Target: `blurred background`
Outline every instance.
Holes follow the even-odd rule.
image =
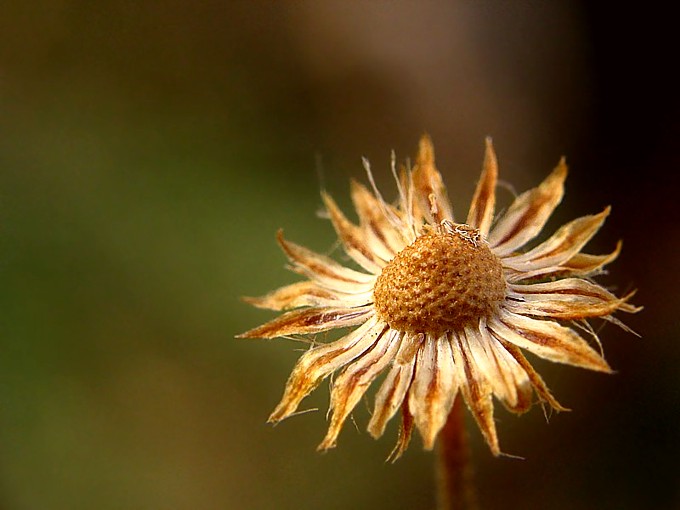
[[[323,186],[348,210],[349,178],[365,179],[360,157],[367,156],[386,197],[397,194],[388,172],[391,149],[401,162],[414,155],[420,134],[430,132],[457,215],[464,217],[481,167],[484,136],[494,137],[503,179],[519,192],[537,184],[565,154],[571,167],[565,199],[547,229],[612,204],[613,213],[587,251],[604,254],[624,238],[624,252],[602,281],[620,293],[636,287],[644,312],[623,318],[642,338],[596,322],[615,376],[535,362],[556,395],[572,411],[545,419],[539,407],[521,418],[496,410],[502,448],[527,460],[493,459],[473,424],[469,424],[480,498],[483,508],[625,509],[680,508],[678,457],[679,380],[678,307],[680,236],[678,205],[680,158],[676,149],[680,133],[674,17],[640,5],[609,10],[589,2],[149,2],[52,0],[2,3],[0,13],[0,509],[109,509],[434,508],[433,455],[423,451],[418,437],[396,465],[384,463],[397,437],[395,422],[380,442],[366,434],[367,406],[360,405],[333,452],[314,452],[325,431],[328,390],[323,384],[305,405],[320,408],[271,428],[265,422],[301,349],[291,341],[237,340],[233,336],[274,316],[238,300],[294,281],[273,238],[280,226],[291,240],[325,253],[335,247],[331,224],[317,216]],[[500,190],[501,201],[507,205],[512,193]]]

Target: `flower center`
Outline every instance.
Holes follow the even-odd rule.
[[[374,305],[379,316],[394,329],[414,333],[425,333],[440,335],[447,331],[460,331],[465,326],[491,315],[505,296],[506,286],[501,263],[498,257],[493,254],[477,229],[464,225],[445,221],[435,230],[431,228],[396,255],[383,269],[374,286]]]

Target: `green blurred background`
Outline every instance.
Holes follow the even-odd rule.
[[[348,206],[348,178],[364,178],[359,157],[367,156],[387,196],[396,193],[388,175],[391,149],[403,160],[413,155],[420,133],[429,131],[458,216],[463,218],[481,166],[484,136],[494,136],[503,178],[520,191],[538,183],[564,153],[571,166],[566,197],[550,226],[613,204],[613,214],[589,251],[606,252],[624,237],[624,252],[603,281],[622,292],[635,287],[645,312],[624,320],[644,337],[640,340],[609,324],[600,330],[609,362],[619,373],[609,376],[536,362],[556,394],[573,411],[545,420],[539,408],[519,419],[499,409],[496,415],[503,449],[527,460],[493,459],[474,426],[470,426],[481,502],[485,508],[678,508],[678,304],[680,239],[678,221],[678,81],[669,71],[677,49],[670,14],[617,6],[616,12],[579,2],[149,2],[52,0],[2,3],[0,17],[0,509],[108,509],[433,508],[432,453],[423,452],[418,437],[398,464],[384,464],[396,436],[395,423],[377,443],[366,434],[367,406],[361,406],[343,432],[338,449],[322,455],[314,451],[324,432],[328,394],[325,384],[308,401],[321,410],[289,420],[274,429],[264,422],[278,399],[301,346],[288,341],[235,340],[233,336],[273,316],[238,300],[295,281],[273,239],[280,226],[289,238],[321,252],[333,248],[334,238],[329,222],[318,218],[320,185]]]

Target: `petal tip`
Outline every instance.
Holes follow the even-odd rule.
[[[435,443],[437,435],[432,433],[422,434],[422,432],[421,431],[421,435],[423,443],[423,448],[425,451],[429,451],[433,450]]]
[[[263,306],[264,302],[264,298],[262,297],[240,296],[240,300],[257,308],[265,308],[267,307]]]
[[[331,449],[333,449],[337,446],[337,442],[335,438],[331,438],[327,437],[317,446],[316,450],[319,452],[326,452]]]
[[[604,373],[609,374],[616,374],[616,371],[608,365],[610,364],[605,364],[605,365],[601,371]]]
[[[254,334],[258,328],[254,328],[245,332],[235,335],[235,338],[242,339],[247,339],[258,338],[260,337]]]
[[[553,171],[551,177],[557,180],[562,182],[566,179],[568,172],[568,167],[565,156],[562,156],[559,161],[557,165]]]
[[[372,418],[368,425],[366,430],[372,438],[376,440],[380,438],[384,433],[386,426],[386,420],[382,420],[378,421]],[[376,416],[375,411],[373,416]]]
[[[434,149],[432,140],[429,134],[425,133],[421,137],[419,141],[419,149],[417,157],[419,164],[425,164],[430,163],[434,161]]]
[[[276,239],[278,243],[283,249],[285,252],[286,250],[286,246],[287,242],[284,237],[284,233],[283,228],[279,228],[276,233]]]
[[[282,401],[272,412],[267,419],[267,423],[275,425],[282,421],[293,413],[295,409],[291,409],[286,405]]]

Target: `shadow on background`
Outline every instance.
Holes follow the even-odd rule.
[[[272,428],[264,424],[300,351],[291,341],[238,341],[232,337],[272,316],[241,303],[238,296],[260,294],[294,280],[274,242],[275,229],[283,226],[289,238],[319,251],[331,250],[334,240],[330,225],[317,217],[320,185],[348,206],[348,178],[363,178],[360,157],[368,156],[387,196],[395,192],[388,173],[390,149],[402,160],[413,155],[420,133],[430,132],[457,214],[464,215],[481,165],[484,136],[494,136],[503,178],[521,191],[538,183],[564,153],[572,166],[565,199],[551,226],[612,204],[614,212],[589,252],[608,252],[622,236],[625,251],[604,280],[620,293],[636,287],[645,312],[625,320],[644,337],[640,340],[609,325],[601,330],[608,360],[619,373],[609,376],[537,363],[554,392],[574,412],[552,417],[548,425],[538,408],[520,419],[498,410],[499,433],[504,450],[528,460],[493,459],[471,425],[481,500],[485,508],[670,508],[678,504],[678,306],[680,231],[675,194],[678,189],[678,82],[668,71],[672,53],[670,17],[618,7],[616,24],[603,12],[571,2],[520,5],[427,3],[257,2],[146,3],[58,1],[0,7],[0,503],[7,509],[173,508],[202,509],[433,508],[432,457],[417,440],[396,465],[384,464],[396,435],[395,427],[376,443],[364,431],[368,414],[362,405],[340,438],[340,448],[322,456],[313,450],[325,432],[326,387],[310,396],[308,406],[321,409]]]

